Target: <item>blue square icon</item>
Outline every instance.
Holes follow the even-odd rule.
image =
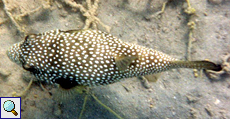
[[[0,114],[0,118],[3,119],[21,119],[21,97],[0,97],[1,103]]]

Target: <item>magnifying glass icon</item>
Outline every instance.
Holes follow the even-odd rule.
[[[18,114],[14,109],[15,109],[15,105],[13,101],[9,100],[8,100],[4,102],[3,106],[4,110],[8,112],[12,112],[16,117]]]

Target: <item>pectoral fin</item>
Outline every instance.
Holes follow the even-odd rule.
[[[116,65],[120,71],[123,71],[127,69],[128,67],[132,62],[132,61],[137,59],[139,57],[135,56],[129,56],[131,57],[127,56],[121,55],[123,56],[116,57],[115,60]]]
[[[150,82],[156,82],[160,76],[162,74],[160,73],[155,73],[157,74],[145,75],[144,78],[145,78]]]

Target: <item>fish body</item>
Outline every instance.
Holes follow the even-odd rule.
[[[46,33],[28,35],[25,40],[12,46],[7,53],[10,59],[20,65],[25,69],[31,72],[40,80],[52,84],[58,83],[64,88],[70,88],[76,86],[86,86],[105,85],[113,83],[125,78],[148,75],[168,70],[174,68],[196,68],[200,69],[205,68],[214,70],[218,70],[218,66],[211,62],[205,61],[180,61],[161,52],[152,49],[137,45],[124,42],[108,33],[96,30],[72,30],[68,31],[56,30],[45,32]]]

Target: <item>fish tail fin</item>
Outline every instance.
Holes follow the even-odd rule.
[[[212,62],[205,60],[201,60],[203,61],[172,61],[172,63],[173,67],[178,68],[188,68],[201,69],[205,69],[209,70],[220,71],[222,69],[221,66],[222,65],[218,65]]]

